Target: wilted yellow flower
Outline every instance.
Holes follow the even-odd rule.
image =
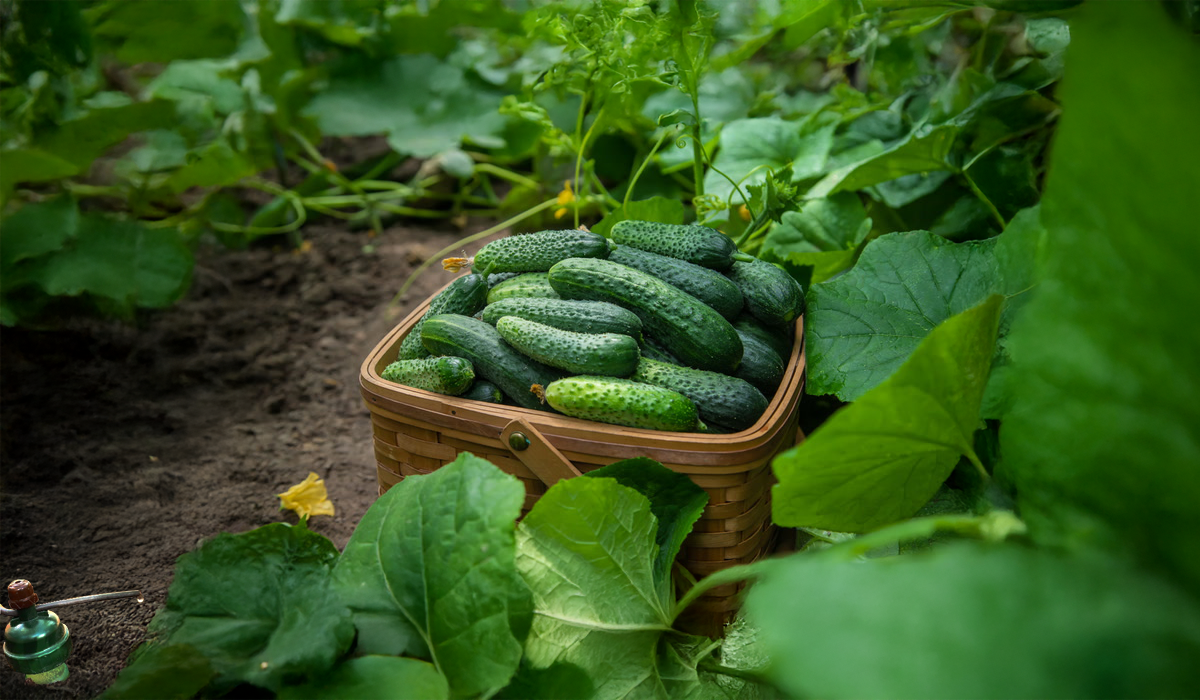
[[[323,479],[319,479],[315,473],[310,472],[305,480],[293,486],[283,493],[278,495],[281,501],[281,509],[290,509],[305,518],[315,515],[326,515],[333,516],[335,512],[334,506],[329,499]]]
[[[743,204],[739,207],[738,212],[741,218],[745,221],[751,221],[751,213],[747,207],[747,206]]]
[[[456,273],[470,265],[470,259],[465,257],[449,257],[442,260],[443,269],[452,273]]]
[[[563,190],[557,196],[557,203],[562,207],[556,210],[554,216],[556,219],[561,218],[568,213],[567,205],[572,203],[577,199],[573,192],[570,180],[565,180]]]

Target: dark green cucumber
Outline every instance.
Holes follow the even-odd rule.
[[[488,285],[489,289],[509,279],[514,278],[523,273],[515,272],[489,274],[488,279]]]
[[[497,321],[496,328],[505,341],[525,355],[544,364],[562,369],[575,374],[585,374],[627,377],[637,368],[640,354],[637,342],[632,336],[611,333],[593,334],[568,331],[514,316],[504,316]]]
[[[741,312],[743,305],[742,293],[731,280],[717,271],[682,260],[637,249],[630,246],[617,246],[609,255],[608,260],[622,264],[652,275],[695,297],[731,321]]]
[[[513,235],[493,241],[484,246],[476,255],[472,264],[473,269],[481,272],[488,271],[497,273],[510,272],[544,272],[561,260],[572,257],[603,258],[609,254],[609,241],[599,234],[581,230],[550,230],[533,233]]]
[[[790,358],[795,334],[794,324],[769,328],[763,325],[747,313],[744,313],[732,322],[736,330],[741,334],[753,335],[769,345],[785,362]]]
[[[620,378],[584,375],[577,375],[552,382],[545,389],[546,400],[555,410],[573,417],[638,428],[672,431],[693,431],[698,423],[696,407],[690,399],[675,391]]]
[[[667,350],[656,340],[649,336],[645,336],[641,347],[642,355],[661,362],[679,366],[683,366],[681,362]]]
[[[557,263],[549,273],[550,284],[564,298],[610,302],[631,310],[641,318],[644,332],[658,340],[673,355],[686,365],[702,369],[731,373],[736,369],[742,354],[741,342],[731,324],[716,311],[689,295],[655,277],[629,267],[606,260],[574,258]]]
[[[476,274],[468,274],[455,279],[445,289],[432,299],[427,310],[402,341],[398,353],[398,360],[426,358],[431,354],[423,347],[421,340],[421,330],[425,321],[433,315],[448,313],[470,316],[480,311],[486,303],[488,291],[487,281],[483,276]]]
[[[727,270],[735,260],[749,260],[754,258],[738,252],[733,241],[716,229],[695,225],[680,225],[641,221],[627,220],[615,223],[609,234],[617,244],[626,245],[642,250],[690,262],[703,267],[718,270]]]
[[[490,304],[507,298],[520,297],[549,298],[554,299],[559,298],[559,294],[550,286],[546,272],[533,272],[522,274],[500,283],[486,292],[486,302]]]
[[[428,318],[422,330],[422,342],[431,353],[466,358],[474,367],[476,375],[493,383],[508,397],[522,407],[537,410],[548,410],[531,389],[535,384],[543,387],[562,376],[561,372],[526,357],[505,343],[494,327],[481,321],[462,315],[443,314]]]
[[[606,302],[522,297],[510,297],[485,306],[481,319],[493,325],[503,316],[515,316],[565,330],[583,333],[616,333],[640,339],[642,335],[642,324],[637,315],[627,309]]]
[[[719,373],[676,366],[643,357],[631,379],[676,391],[686,396],[695,403],[700,418],[711,426],[718,425],[738,430],[749,428],[759,419],[768,406],[766,397],[746,380]]]
[[[784,361],[769,345],[751,334],[739,332],[744,348],[742,362],[734,376],[745,380],[756,387],[768,398],[773,396],[781,381],[785,370]]]
[[[735,262],[727,273],[728,277],[739,287],[745,300],[746,310],[763,324],[776,327],[792,323],[803,312],[805,299],[802,287],[790,274],[773,264],[757,259],[750,262]]]
[[[503,403],[504,398],[503,394],[499,388],[490,382],[477,379],[466,392],[459,395],[460,398],[468,399],[498,404]]]
[[[466,391],[474,381],[475,376],[471,362],[463,358],[443,356],[403,360],[399,360],[388,365],[381,373],[383,379],[416,388],[447,395],[459,395]]]

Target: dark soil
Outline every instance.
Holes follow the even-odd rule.
[[[359,364],[386,331],[450,277],[435,264],[394,309],[388,303],[416,265],[467,233],[448,226],[434,230],[397,226],[368,241],[367,234],[311,225],[305,233],[313,248],[303,252],[278,249],[200,251],[191,292],[176,307],[144,316],[137,325],[93,321],[55,332],[3,329],[0,343],[0,583],[29,578],[43,601],[137,588],[146,596],[141,606],[131,599],[61,609],[75,643],[67,682],[34,687],[9,668],[0,669],[0,695],[6,699],[94,697],[110,686],[166,596],[176,558],[219,532],[241,532],[275,521],[296,522],[293,513],[280,511],[277,495],[313,472],[324,478],[338,515],[314,518],[309,525],[342,548],[377,493],[369,416],[358,391]]]

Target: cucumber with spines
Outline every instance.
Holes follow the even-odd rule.
[[[471,362],[461,357],[442,356],[403,360],[399,360],[388,365],[381,373],[383,379],[415,388],[451,396],[463,394],[474,382],[475,376]]]
[[[556,299],[561,297],[549,284],[547,272],[524,273],[500,283],[486,292],[486,303],[491,304],[509,298],[519,297],[530,298],[545,298]]]
[[[531,390],[534,385],[544,386],[563,376],[562,372],[537,362],[521,354],[506,343],[492,325],[463,315],[443,314],[428,318],[422,330],[422,342],[431,353],[466,358],[473,365],[476,375],[493,383],[509,398],[522,407],[537,410],[548,410]]]
[[[568,416],[631,427],[670,431],[693,431],[697,428],[698,416],[694,403],[684,395],[668,389],[614,377],[579,375],[558,380],[546,386],[545,399],[551,407]]]
[[[609,254],[609,242],[605,237],[587,230],[551,230],[513,235],[490,242],[481,248],[474,258],[472,265],[473,269],[495,273],[518,272],[544,272],[561,260],[572,257],[603,258]]]
[[[488,285],[489,289],[494,287],[500,283],[510,279],[514,278],[523,273],[517,272],[508,272],[504,273],[489,274],[488,279]]]
[[[762,393],[746,380],[719,373],[683,367],[657,361],[643,356],[631,379],[676,391],[688,397],[696,405],[700,418],[711,426],[715,425],[726,426],[734,431],[749,428],[759,419],[768,406],[768,401]]]
[[[738,333],[742,341],[744,350],[742,361],[733,376],[746,380],[757,388],[768,398],[773,396],[781,381],[786,368],[783,360],[768,344],[757,337],[740,330]]]
[[[756,259],[749,262],[736,261],[726,274],[740,289],[744,297],[747,312],[766,326],[777,327],[792,323],[803,312],[805,297],[804,289],[788,272],[771,263]]]
[[[717,271],[682,260],[642,250],[626,245],[618,245],[609,255],[607,259],[648,273],[695,297],[731,321],[741,312],[744,303],[740,289],[728,278]]]
[[[714,228],[697,225],[681,225],[631,220],[616,222],[610,231],[610,236],[615,243],[662,255],[687,261],[700,266],[721,271],[728,269],[735,260],[751,260],[755,258],[738,251],[732,239]]]
[[[479,312],[487,304],[488,287],[486,278],[481,275],[473,273],[458,277],[432,299],[427,310],[400,343],[397,360],[425,358],[431,355],[421,343],[421,329],[428,318],[438,314],[458,314],[470,316]]]
[[[642,322],[632,311],[607,302],[526,297],[509,297],[488,305],[482,311],[482,319],[493,325],[504,316],[515,316],[565,330],[583,333],[616,333],[642,339]]]
[[[496,329],[509,345],[538,362],[576,374],[615,376],[621,377],[630,375],[637,368],[640,355],[637,340],[627,335],[608,333],[595,334],[567,331],[516,316],[503,316],[496,322]]]

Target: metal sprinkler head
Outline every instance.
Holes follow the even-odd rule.
[[[87,596],[40,604],[30,581],[19,579],[10,583],[7,588],[11,608],[0,607],[0,614],[14,618],[5,626],[3,651],[11,666],[35,684],[49,684],[66,680],[69,674],[66,662],[71,650],[72,642],[69,630],[55,612],[48,612],[49,608],[122,598],[136,597],[140,603],[143,599],[138,590]]]

